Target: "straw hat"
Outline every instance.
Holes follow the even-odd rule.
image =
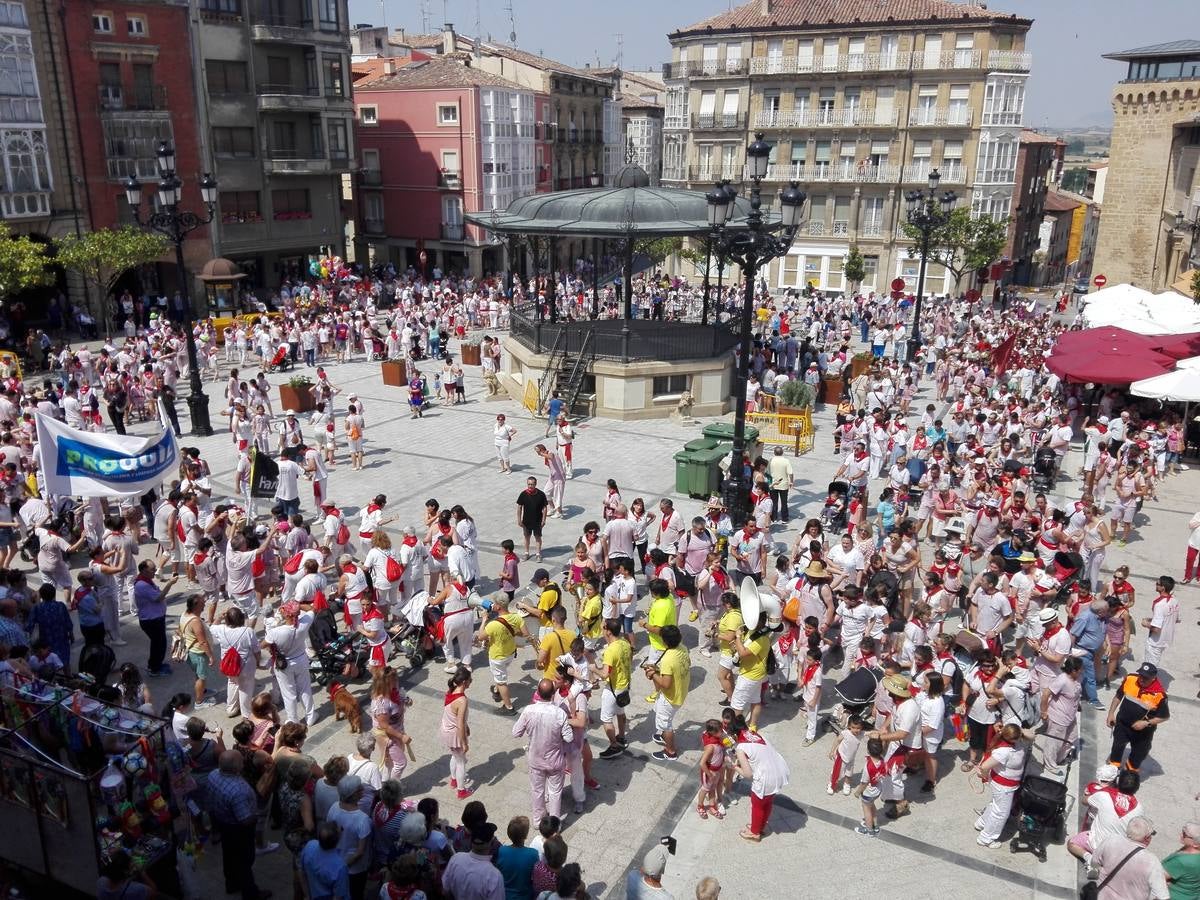
[[[888,693],[894,696],[902,696],[907,697],[910,695],[911,681],[905,676],[897,674],[893,674],[885,677],[882,681],[883,686]]]
[[[830,577],[830,574],[823,564],[818,560],[812,560],[803,573],[806,577],[823,579]]]

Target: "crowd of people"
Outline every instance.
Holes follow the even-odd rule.
[[[0,605],[0,678],[45,677],[88,666],[72,636],[76,619],[84,647],[125,647],[126,616],[148,636],[147,677],[171,675],[171,660],[191,668],[193,690],[170,698],[172,734],[208,767],[198,802],[221,840],[227,890],[255,898],[254,853],[272,852],[268,821],[293,857],[297,896],[362,898],[376,880],[382,897],[583,897],[582,871],[566,861],[563,821],[586,811],[597,764],[627,755],[630,702],[651,709],[656,762],[686,759],[696,767],[695,814],[724,820],[743,780],[750,795],[742,839],[759,843],[792,773],[759,724],[799,713],[806,748],[822,741],[832,762],[827,791],[859,796],[862,836],[872,837],[957,768],[989,797],[975,824],[981,848],[1000,848],[1019,785],[1030,771],[1061,780],[1076,754],[1080,705],[1112,731],[1107,762],[1088,789],[1089,827],[1069,844],[1114,898],[1114,885],[1144,878],[1152,898],[1167,879],[1197,878],[1200,825],[1188,825],[1165,869],[1147,853],[1130,863],[1126,843],[1145,846],[1154,832],[1135,797],[1157,730],[1171,718],[1166,688],[1180,609],[1171,574],[1140,602],[1119,556],[1163,481],[1178,476],[1183,434],[1178,415],[1145,416],[1131,400],[1062,383],[1043,363],[1064,324],[1031,306],[1009,315],[959,299],[927,304],[921,355],[909,359],[907,306],[881,297],[756,296],[756,344],[744,403],[768,408],[786,380],[843,379],[835,424],[814,451],[839,460],[820,514],[800,517],[791,463],[781,452],[745,462],[754,484],[745,516],[714,497],[691,518],[669,498],[625,497],[613,478],[561,570],[541,564],[546,519],[564,516],[563,494],[576,460],[577,435],[559,398],[552,398],[534,472],[515,496],[515,531],[485,523],[505,552],[496,573],[480,565],[481,527],[462,504],[427,500],[422,520],[406,520],[380,492],[344,515],[328,476],[339,465],[362,468],[368,415],[362,399],[335,386],[330,370],[358,358],[402,358],[427,366],[450,403],[461,393],[463,370],[447,353],[449,339],[506,326],[503,279],[425,281],[411,272],[392,281],[285,285],[275,300],[281,314],[217,331],[210,321],[195,324],[201,371],[227,384],[223,402],[242,504],[219,503],[203,453],[187,447],[180,470],[157,494],[119,499],[46,497],[34,456],[33,409],[83,429],[123,428],[144,417],[178,429],[173,390],[188,361],[180,324],[131,304],[123,343],[57,349],[41,389],[2,371],[0,463],[13,523],[0,523],[6,586]],[[398,669],[414,643],[445,667],[448,683],[438,730],[450,790],[467,804],[456,828],[442,821],[433,797],[412,805],[401,786],[412,748]],[[505,845],[478,799],[471,771],[471,684],[480,676],[527,752],[531,809],[507,822]],[[311,660],[346,637],[354,651],[339,659],[339,690],[360,673],[370,677],[368,719],[354,754],[318,762],[302,749],[317,716]],[[634,306],[651,319],[691,316],[704,294],[680,280],[638,279]],[[282,364],[315,368],[313,416],[273,410],[266,369]],[[695,668],[714,658],[721,699],[695,743],[677,734]],[[251,451],[278,456],[278,493],[261,513],[249,491]],[[655,847],[629,879],[629,897],[662,897],[666,848]],[[553,293],[559,315],[587,315],[592,300],[581,275],[561,275]],[[127,660],[111,692],[134,707],[153,703],[138,666]],[[213,684],[225,680],[233,744],[192,714],[215,704]],[[498,415],[492,433],[501,472],[510,472],[514,426]],[[746,579],[771,598],[752,622],[742,610]],[[499,341],[485,342],[484,379],[498,371]],[[36,571],[20,571],[16,553],[36,539]],[[546,285],[517,282],[517,301],[547,297]],[[589,731],[597,707],[606,747],[593,755]],[[1068,451],[1083,437],[1082,467],[1069,472]],[[1060,499],[1071,481],[1081,485],[1080,500]],[[706,878],[696,896],[715,897],[719,887]],[[716,295],[718,315],[733,297]]]

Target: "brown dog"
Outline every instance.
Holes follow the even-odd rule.
[[[359,702],[345,686],[337,682],[333,682],[330,687],[329,692],[335,711],[335,720],[339,721],[344,718],[348,720],[352,734],[360,733],[362,729],[362,716]]]

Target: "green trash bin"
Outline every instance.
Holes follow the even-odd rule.
[[[717,421],[705,426],[702,432],[703,436],[719,441],[727,442],[732,445],[734,434],[734,424],[730,422]],[[758,441],[759,429],[753,425],[745,424],[745,448],[752,460],[757,458],[761,449]]]
[[[709,437],[704,437],[688,441],[684,446],[684,450],[689,451],[693,451],[708,450],[714,448],[718,443],[718,439]]]
[[[711,448],[692,452],[690,466],[691,476],[689,496],[702,500],[719,493],[721,480],[721,464],[731,453],[732,445],[727,443],[719,443]]]
[[[685,449],[677,452],[674,456],[676,464],[676,473],[675,492],[682,495],[690,495],[694,451]]]

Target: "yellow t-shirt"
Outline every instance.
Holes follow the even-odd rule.
[[[674,598],[668,597],[655,598],[650,605],[647,616],[647,624],[651,626],[663,627],[677,624]],[[649,640],[652,647],[660,651],[666,650],[666,646],[660,635],[649,632]]]
[[[672,650],[667,650],[657,665],[660,674],[672,676],[671,688],[662,691],[663,696],[673,706],[682,706],[687,696],[690,683],[690,656],[687,649],[682,645]]]
[[[539,618],[543,625],[549,625],[549,611],[562,602],[561,597],[561,590],[557,585],[551,584],[540,594],[537,608],[539,612]]]
[[[574,633],[565,629],[558,629],[550,632],[543,638],[539,646],[539,651],[548,651],[548,657],[543,672],[544,678],[553,680],[556,676],[559,657],[569,652],[571,644],[575,637]]]
[[[611,669],[609,679],[614,693],[619,693],[630,686],[632,650],[628,642],[622,638],[611,642],[606,645],[602,655],[602,662]]]
[[[743,641],[743,645],[754,654],[753,658],[742,660],[740,670],[742,675],[751,680],[760,681],[766,678],[767,658],[771,649],[771,637],[768,633],[748,641]]]
[[[731,632],[735,633],[745,625],[740,609],[732,609],[722,615],[718,623],[718,632]],[[731,641],[719,640],[719,648],[721,653],[730,656],[734,655],[734,649]]]
[[[488,658],[497,660],[506,659],[514,655],[516,651],[516,635],[521,633],[523,623],[521,615],[514,613],[506,613],[490,621],[484,627],[484,633],[488,640]]]
[[[601,637],[603,632],[603,620],[601,616],[602,604],[602,598],[599,593],[591,597],[584,599],[579,614],[579,623],[584,637],[590,639],[597,639]]]

